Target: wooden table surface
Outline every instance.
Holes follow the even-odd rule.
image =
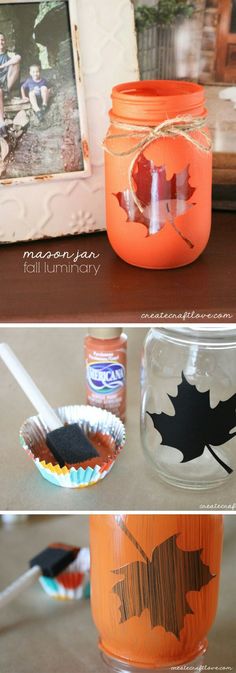
[[[3,245],[0,249],[0,322],[77,322],[81,323],[104,322],[136,323],[181,322],[183,313],[187,312],[185,322],[236,322],[235,259],[236,238],[235,213],[214,211],[212,233],[208,246],[200,258],[190,266],[174,270],[150,271],[130,266],[117,257],[111,248],[105,233],[99,233],[81,236],[9,245]],[[24,259],[24,251],[61,253],[68,251],[72,256],[79,248],[80,252],[96,253],[97,259],[79,258],[71,271],[73,260],[49,259],[45,270],[45,260]],[[23,266],[25,261],[30,267]],[[58,264],[64,264],[63,270]],[[95,264],[97,271],[92,268]]]

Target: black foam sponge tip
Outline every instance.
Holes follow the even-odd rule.
[[[81,462],[81,463],[91,458],[97,457],[99,455],[96,449],[88,439],[77,423],[72,423],[74,424],[67,425],[47,433],[46,438],[46,444],[56,459],[61,468],[66,464],[64,463],[72,464]]]
[[[75,558],[80,548],[71,547],[62,545],[57,546],[53,545],[48,547],[34,557],[29,561],[29,565],[31,568],[36,565],[40,567],[44,576],[51,577],[55,577],[65,569]]]

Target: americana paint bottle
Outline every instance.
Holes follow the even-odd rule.
[[[121,258],[130,264],[151,269],[173,268],[186,265],[197,259],[207,245],[211,226],[211,205],[212,171],[211,141],[207,128],[204,89],[200,84],[183,81],[153,80],[119,84],[112,89],[112,108],[110,112],[110,127],[104,142],[105,156],[107,234],[112,247]]]
[[[126,368],[127,336],[123,333],[121,328],[92,328],[88,330],[88,334],[85,339],[86,386],[87,404],[105,409],[113,413],[123,421],[125,420],[126,400]]]

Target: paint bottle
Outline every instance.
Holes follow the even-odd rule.
[[[85,339],[86,386],[87,394],[87,404],[103,408],[113,413],[123,421],[125,420],[126,398],[126,364],[127,336],[123,333],[121,328],[92,328],[88,330],[88,334]]]

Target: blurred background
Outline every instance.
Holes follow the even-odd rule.
[[[186,79],[205,84],[207,105],[209,113],[209,123],[213,137],[215,152],[228,153],[236,153],[236,85],[236,0],[133,0],[135,15],[138,49],[138,55],[141,79]]]

